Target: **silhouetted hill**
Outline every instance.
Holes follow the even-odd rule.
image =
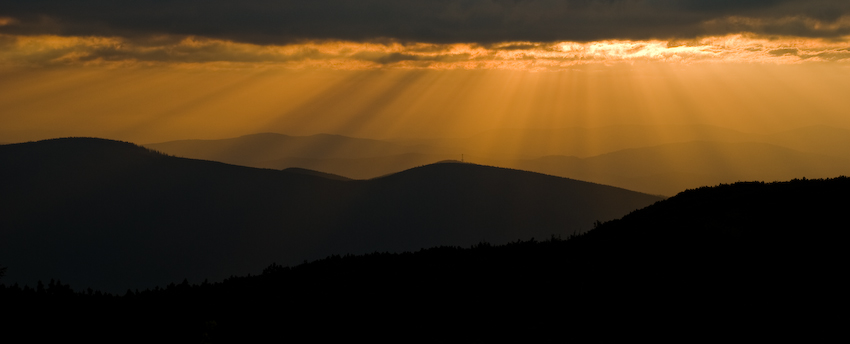
[[[284,172],[288,173],[301,174],[315,176],[330,179],[337,180],[348,181],[352,179],[334,174],[327,173],[301,168],[292,167],[281,170]]]
[[[310,136],[291,136],[279,134],[263,133],[222,140],[184,140],[144,145],[147,147],[171,155],[182,157],[216,161],[252,167],[278,169],[299,168],[325,172],[355,179],[368,179],[408,169],[441,160],[458,158],[460,153],[455,154],[452,148],[439,148],[418,144],[400,144],[375,140],[354,138],[337,135],[322,134]]]
[[[797,178],[822,178],[850,173],[850,159],[794,150],[770,144],[753,142],[725,142],[693,141],[622,150],[602,155],[585,158],[569,156],[547,156],[534,159],[494,159],[473,155],[466,155],[467,160],[476,163],[513,168],[620,187],[647,193],[670,196],[689,188],[748,180],[776,181]],[[365,179],[455,156],[448,155],[406,154],[402,155],[357,159],[282,159],[279,166],[271,165],[265,167],[274,168],[281,166],[300,166],[361,179]]]
[[[467,245],[479,242],[503,243],[517,239],[512,232],[519,231],[527,238],[548,238],[553,234],[566,236],[573,233],[569,228],[579,233],[590,228],[595,220],[584,222],[587,218],[614,218],[612,210],[628,212],[638,204],[649,204],[661,198],[613,187],[516,170],[460,163],[443,163],[424,166],[368,181],[369,192],[361,196],[364,206],[351,216],[351,221],[377,223],[380,227],[393,228],[393,233],[374,233],[366,242],[392,242],[408,236],[420,237],[423,242],[439,243],[439,238],[451,238],[450,242],[463,242]],[[370,230],[358,232],[351,240],[361,240]],[[404,249],[413,250],[432,245],[409,246]],[[379,209],[377,213],[368,209]]]
[[[328,158],[322,159],[300,158],[281,158],[251,165],[253,167],[280,169],[299,167],[313,170],[324,171],[355,179],[369,179],[409,169],[438,161],[460,158],[458,154],[432,154],[409,153],[403,154],[375,157],[359,158]],[[485,162],[481,158],[477,162]]]
[[[848,285],[836,272],[847,270],[850,256],[846,248],[850,241],[850,234],[844,226],[850,201],[845,195],[850,191],[850,178],[841,177],[827,180],[795,180],[775,183],[743,182],[689,190],[596,228],[574,242],[575,246],[598,260],[598,267],[618,275],[620,280],[646,281],[661,284],[668,282],[682,290],[675,290],[678,295],[705,295],[713,302],[738,307],[744,312],[758,310],[766,316],[788,319],[794,313],[812,313],[818,305],[834,302]]]
[[[171,157],[128,143],[82,138],[53,140],[0,146],[0,179],[5,181],[0,188],[0,262],[9,267],[7,280],[33,284],[37,279],[58,278],[79,288],[93,287],[112,291],[161,285],[187,278],[191,281],[213,280],[253,271],[273,261],[288,264],[335,254],[411,250],[440,245],[469,245],[482,241],[497,243],[583,232],[596,220],[611,220],[660,198],[622,189],[527,172],[467,164],[444,164],[428,165],[370,181],[335,180],[322,175],[242,167],[214,162]]]
[[[850,233],[843,226],[850,200],[845,196],[850,190],[850,178],[842,176],[828,179],[797,179],[779,182],[740,182],[687,190],[667,199],[631,213],[620,219],[607,222],[583,235],[579,241],[596,242],[610,244],[616,241],[629,246],[636,244],[677,250],[681,247],[699,247],[708,249],[722,242],[726,245],[753,245],[746,249],[775,251],[779,254],[797,256],[796,252],[779,253],[792,246],[797,250],[809,252],[810,244],[824,248],[844,245],[843,241],[850,237]],[[833,253],[848,254],[844,249]]]
[[[361,337],[390,339],[419,332],[441,337],[462,335],[490,339],[504,338],[505,334],[550,338],[554,333],[560,338],[606,342],[639,337],[681,339],[683,331],[701,338],[740,336],[743,332],[763,338],[786,339],[794,334],[810,339],[830,338],[843,329],[843,319],[823,310],[841,304],[847,288],[843,273],[850,262],[846,248],[850,234],[843,226],[850,201],[845,196],[850,190],[850,179],[843,177],[823,180],[795,180],[775,183],[745,182],[689,190],[599,226],[585,234],[566,240],[526,241],[500,245],[479,244],[469,248],[439,247],[395,254],[337,255],[291,267],[272,264],[259,275],[230,278],[220,283],[182,284],[127,294],[120,298],[88,293],[73,294],[67,286],[52,281],[40,291],[0,287],[0,295],[9,296],[6,309],[53,314],[70,305],[92,311],[93,317],[41,317],[39,322],[18,321],[24,326],[9,326],[10,331],[25,332],[48,325],[63,337],[110,338],[143,327],[129,340],[148,341],[158,338],[179,338],[182,342],[203,338],[213,342],[266,341],[280,337],[283,325],[286,335],[313,335],[336,339]],[[415,169],[410,173],[424,173],[436,167],[467,166],[463,164],[441,164]],[[556,330],[568,325],[568,331]]]
[[[689,190],[599,226],[581,236],[564,241],[520,242],[502,246],[480,245],[467,249],[441,247],[405,254],[332,257],[291,268],[271,266],[262,275],[223,282],[220,292],[240,295],[249,290],[266,290],[268,300],[282,289],[290,288],[291,294],[328,295],[320,298],[346,309],[388,308],[398,312],[380,319],[404,328],[416,320],[431,323],[421,309],[450,309],[459,303],[467,306],[463,311],[445,313],[440,320],[472,326],[527,326],[568,323],[575,327],[564,336],[587,334],[595,342],[649,333],[651,337],[678,336],[670,332],[670,326],[707,336],[753,330],[760,336],[767,336],[760,327],[750,328],[756,321],[785,326],[805,326],[801,316],[817,322],[817,327],[840,329],[840,320],[820,310],[842,298],[848,286],[840,272],[848,269],[850,234],[843,226],[850,200],[843,196],[850,192],[850,178],[843,177],[823,180],[795,180],[775,183],[745,182]],[[609,327],[632,328],[638,332],[610,331]],[[312,302],[303,302],[301,308],[316,307]],[[330,286],[347,285],[343,291]],[[365,323],[352,321],[354,327]],[[803,336],[817,336],[806,331]],[[787,336],[785,331],[774,335]]]

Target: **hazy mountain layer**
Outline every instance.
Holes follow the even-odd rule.
[[[584,157],[591,157],[621,150],[695,141],[730,142],[756,142],[776,145],[800,151],[828,155],[850,159],[850,130],[824,126],[810,126],[768,135],[762,134],[745,133],[725,128],[702,125],[627,125],[592,128],[540,129],[504,129],[487,131],[467,138],[455,139],[399,140],[400,143],[447,147],[454,147],[462,152],[499,159],[525,159],[553,155]]]
[[[455,160],[460,159],[461,155],[449,154],[435,154],[408,153],[402,154],[376,157],[360,158],[329,158],[323,159],[297,158],[285,158],[258,163],[251,166],[263,168],[282,169],[297,167],[320,171],[324,171],[356,179],[369,179],[394,173],[412,168],[445,160]],[[491,160],[469,157],[473,161],[482,164],[494,165],[487,163]]]
[[[772,181],[787,180],[795,178],[824,178],[850,174],[850,160],[824,155],[802,152],[770,144],[747,142],[702,142],[677,143],[619,151],[587,158],[564,156],[549,156],[533,159],[494,159],[478,156],[466,156],[467,161],[494,166],[501,166],[610,185],[652,194],[671,196],[688,189],[702,186],[753,180]],[[358,179],[365,179],[387,174],[449,158],[451,155],[412,154],[356,159],[308,159],[300,158],[280,159],[261,166],[280,169],[295,166],[329,172]]]
[[[80,288],[91,286],[111,291],[160,285],[188,278],[193,281],[213,280],[254,271],[273,262],[288,264],[335,254],[411,250],[440,245],[469,245],[484,241],[494,243],[571,234],[589,229],[595,220],[610,220],[659,200],[657,197],[617,188],[521,171],[457,163],[434,164],[367,181],[349,181],[296,171],[277,171],[165,156],[131,144],[97,139],[58,139],[31,143],[7,145],[0,148],[0,178],[5,181],[0,188],[0,262],[9,267],[7,281],[33,283],[38,279],[57,278]]]
[[[711,142],[687,142],[620,151],[583,159],[561,156],[553,156],[536,159],[508,161],[502,163],[514,168],[607,184],[653,194],[673,195],[686,189],[739,181],[776,181],[797,178],[824,178],[850,174],[850,160],[828,156],[801,152],[769,144],[745,142],[733,143]]]
[[[147,145],[152,148],[174,155],[265,168],[282,169],[297,167],[326,172],[356,179],[368,179],[447,159],[459,159],[462,153],[466,161],[487,165],[514,168],[606,184],[649,193],[670,196],[689,188],[746,180],[784,180],[803,177],[816,178],[850,174],[850,131],[823,126],[808,127],[769,135],[749,134],[711,126],[612,126],[587,129],[581,128],[541,130],[497,130],[485,132],[467,139],[419,140],[405,141],[401,144],[328,135],[299,137],[271,134],[260,134],[225,140],[193,140]]]
[[[788,131],[764,136],[762,140],[753,140],[751,141],[763,142],[790,148],[804,152],[808,152],[850,159],[850,130],[843,129],[826,126],[811,126]]]
[[[710,126],[650,126],[610,126],[594,128],[532,129],[509,129],[489,130],[467,138],[457,139],[441,139],[412,141],[421,144],[456,147],[470,153],[480,154],[485,153],[489,157],[502,159],[533,158],[552,155],[560,155],[582,157],[588,157],[626,149],[697,140],[735,142],[751,140],[751,135],[728,129]]]
[[[191,158],[217,161],[250,166],[257,166],[283,158],[305,158],[314,159],[337,158],[364,158],[408,153],[413,152],[428,153],[445,152],[446,149],[417,145],[398,144],[376,140],[354,138],[337,135],[320,134],[309,136],[290,136],[281,134],[263,133],[222,140],[183,140],[144,145],[149,148],[172,155]]]
[[[647,193],[670,196],[689,188],[750,180],[776,181],[797,178],[822,178],[850,174],[850,159],[803,152],[769,144],[749,142],[712,142],[703,141],[675,143],[620,151],[587,158],[564,156],[549,156],[532,159],[495,159],[467,154],[465,160],[481,164],[514,168],[615,186]],[[410,154],[353,159],[335,158],[322,159],[286,158],[260,163],[255,167],[281,169],[298,167],[327,172],[357,179],[367,179],[455,157],[448,154]]]

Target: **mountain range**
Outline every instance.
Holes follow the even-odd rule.
[[[9,267],[7,281],[33,284],[37,279],[56,278],[80,288],[91,287],[111,291],[150,287],[182,280],[218,280],[231,275],[248,273],[274,262],[287,265],[337,254],[411,250],[441,245],[469,246],[480,242],[499,244],[512,241],[573,235],[590,229],[595,222],[614,219],[662,198],[614,187],[530,172],[449,161],[421,166],[371,180],[356,180],[303,169],[270,170],[168,156],[134,144],[93,138],[68,138],[0,146],[0,178],[5,181],[0,188],[0,262]]]
[[[769,135],[744,133],[728,129],[708,126],[614,126],[588,129],[581,128],[536,130],[499,130],[489,131],[464,139],[393,140],[387,141],[360,139],[335,135],[291,136],[279,134],[258,134],[223,140],[186,140],[144,145],[149,148],[172,155],[254,167],[280,169],[295,167],[325,172],[355,179],[369,179],[442,160],[459,159],[480,164],[518,169],[615,186],[647,193],[670,196],[690,188],[749,180],[776,181],[798,178],[819,178],[850,174],[850,131],[826,126],[807,127]]]

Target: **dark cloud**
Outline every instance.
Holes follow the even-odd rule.
[[[769,53],[775,56],[796,55],[798,54],[798,49],[794,48],[790,48],[792,49],[781,49],[773,50],[769,51]]]
[[[503,45],[493,46],[492,48],[498,49],[501,50],[523,50],[538,49],[546,46],[542,44],[537,43],[539,44],[517,44]]]
[[[444,55],[426,56],[402,53],[365,52],[361,52],[352,55],[351,58],[358,60],[373,62],[383,65],[391,64],[405,61],[426,62],[454,62],[467,61],[472,57],[468,54],[450,54]]]
[[[498,0],[240,0],[115,1],[111,0],[22,0],[18,1],[0,0],[0,17],[10,18],[0,28],[1,33],[23,34],[98,35],[132,37],[159,35],[193,35],[261,44],[330,39],[359,41],[390,40],[444,43],[453,42],[476,42],[484,44],[508,41],[585,41],[605,39],[685,39],[706,35],[746,32],[771,35],[791,35],[807,37],[835,37],[850,34],[850,1],[844,0]]]

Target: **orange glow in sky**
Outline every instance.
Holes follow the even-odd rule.
[[[850,87],[850,46],[847,39],[833,40],[739,34],[681,41],[509,42],[487,45],[476,44],[312,42],[284,45],[260,45],[197,37],[160,36],[143,38],[52,36],[18,36],[0,34],[0,142],[14,142],[64,136],[97,136],[143,143],[192,138],[224,138],[260,132],[274,132],[298,135],[329,133],[372,138],[461,137],[496,128],[555,128],[645,124],[707,124],[751,132],[769,132],[819,124],[850,128],[849,101],[845,93]]]

